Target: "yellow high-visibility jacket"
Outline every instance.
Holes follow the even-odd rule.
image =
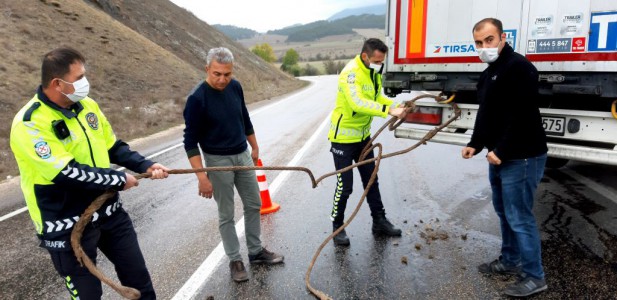
[[[109,168],[111,163],[122,165],[136,172],[145,172],[153,163],[137,153],[130,150],[127,144],[117,139],[108,121],[96,102],[88,97],[75,104],[68,109],[60,107],[47,98],[40,86],[37,93],[16,115],[12,124],[10,136],[10,145],[18,164],[21,178],[21,186],[29,212],[39,236],[48,239],[67,234],[88,205],[107,189],[122,190],[126,182],[126,173]],[[94,219],[107,217],[120,208],[117,195],[107,201],[95,215]]]
[[[330,141],[338,143],[351,143],[360,142],[369,137],[372,120],[374,116],[386,117],[393,102],[394,101],[381,94],[381,75],[373,70],[366,67],[358,55],[346,65],[339,76],[338,90],[335,107],[331,115],[331,123],[328,137]]]

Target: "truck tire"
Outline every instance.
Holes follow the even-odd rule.
[[[553,157],[548,157],[547,159],[546,166],[547,168],[556,169],[560,168],[566,165],[569,161],[568,159],[557,158]]]

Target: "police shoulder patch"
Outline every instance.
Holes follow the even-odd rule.
[[[98,128],[99,123],[98,122],[98,117],[92,112],[91,112],[86,115],[86,120],[88,124],[93,130],[97,130]]]
[[[355,82],[355,73],[349,73],[347,78],[347,82],[350,84],[354,84]]]
[[[50,157],[51,157],[51,149],[47,142],[43,141],[39,141],[34,145],[35,151],[39,157],[43,158],[41,159],[46,159]]]

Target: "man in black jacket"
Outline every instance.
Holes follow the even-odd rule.
[[[538,71],[526,58],[515,52],[511,46],[506,43],[501,21],[491,18],[480,20],[473,28],[474,41],[481,60],[489,65],[481,75],[477,88],[478,92],[479,108],[471,140],[462,151],[463,158],[467,159],[482,151],[485,146],[489,152],[486,156],[489,166],[489,178],[492,190],[493,205],[500,220],[502,236],[501,257],[489,263],[481,264],[478,268],[480,272],[488,274],[507,274],[518,275],[518,281],[505,289],[504,294],[511,296],[522,297],[537,293],[547,289],[542,264],[539,231],[532,211],[535,191],[543,175],[547,154],[546,136],[543,128],[538,106]]]
[[[207,53],[206,80],[198,84],[188,97],[184,112],[186,127],[184,131],[184,146],[190,163],[193,168],[203,168],[203,162],[200,149],[205,158],[206,165],[210,167],[241,166],[249,166],[256,165],[259,155],[259,150],[254,129],[247,110],[241,85],[232,75],[234,58],[229,49],[222,47],[212,49]],[[239,251],[240,246],[234,223],[234,185],[237,190],[243,203],[246,238],[250,264],[274,264],[283,263],[284,259],[282,255],[269,251],[262,246],[260,236],[260,213],[261,203],[259,189],[254,170],[197,173],[199,197],[214,198],[217,204],[219,219],[219,229],[226,254],[230,261],[231,278],[238,283],[249,279]],[[247,143],[251,145],[251,151],[248,150]]]

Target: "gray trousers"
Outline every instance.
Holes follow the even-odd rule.
[[[246,241],[249,255],[254,255],[259,253],[262,249],[260,237],[260,213],[261,203],[260,194],[255,171],[251,170],[249,171],[241,171],[209,172],[208,175],[213,187],[213,195],[218,207],[219,223],[219,229],[226,254],[231,261],[242,260],[239,250],[240,246],[237,234],[235,229],[234,214],[234,184],[238,192],[243,203],[245,231]],[[249,150],[248,149],[242,153],[235,155],[217,155],[205,154],[205,162],[208,167],[225,166],[254,166]]]

